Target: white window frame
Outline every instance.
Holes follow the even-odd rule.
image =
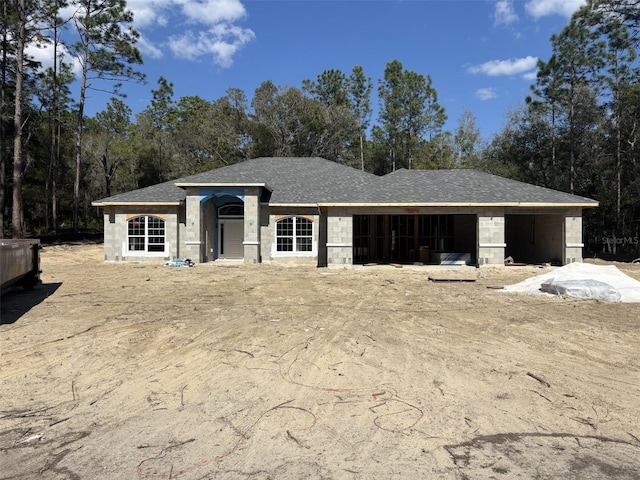
[[[303,216],[296,216],[292,215],[287,217],[279,218],[274,223],[274,241],[272,247],[272,257],[315,257],[317,254],[317,248],[315,236],[315,222],[312,220]],[[278,235],[278,225],[281,221],[293,220],[292,231],[292,235]],[[297,232],[297,223],[301,220],[309,222],[311,227],[311,234],[298,237]],[[278,251],[278,240],[282,238],[291,238],[292,242],[293,250],[289,251]],[[311,251],[297,251],[298,241],[297,243],[298,238],[310,238],[311,244]]]
[[[169,242],[167,241],[166,220],[158,216],[152,215],[137,215],[126,220],[126,239],[123,243],[123,257],[168,257],[170,254]],[[142,217],[145,219],[144,232],[137,235],[130,235],[130,223]],[[151,219],[162,222],[162,235],[154,234],[149,234],[149,227]],[[141,238],[144,242],[144,249],[140,250],[130,249],[131,242],[130,241],[131,238]],[[162,251],[149,251],[150,245],[157,246],[162,246]],[[163,243],[150,243],[150,238],[161,238],[163,239]]]

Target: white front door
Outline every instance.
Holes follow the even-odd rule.
[[[242,259],[244,256],[244,249],[243,245],[244,235],[244,220],[240,219],[221,219],[219,223],[219,258],[224,259]]]

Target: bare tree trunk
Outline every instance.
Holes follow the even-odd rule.
[[[85,80],[83,79],[83,84],[81,88],[80,101],[78,109],[78,116],[76,129],[76,153],[74,185],[73,196],[73,232],[77,233],[79,229],[79,201],[80,187],[81,167],[82,145],[82,133],[84,126],[83,113],[85,90]]]
[[[53,216],[53,200],[54,194],[52,190],[53,179],[56,161],[56,136],[57,132],[56,125],[58,105],[57,65],[58,66],[57,54],[58,40],[58,32],[56,20],[54,18],[53,33],[53,61],[52,90],[52,100],[50,105],[49,118],[50,144],[50,156],[49,167],[45,184],[46,198],[45,204],[46,208],[45,223],[46,231],[49,232],[51,227],[50,220]],[[51,197],[51,216],[49,210],[49,200]],[[53,230],[56,230],[54,225]]]
[[[8,26],[3,21],[2,34],[2,62],[1,66],[2,72],[2,81],[0,97],[0,101],[2,118],[0,118],[0,238],[4,238],[4,227],[6,199],[6,168],[7,146],[7,138],[6,125],[4,116],[5,112],[5,107],[7,100],[6,96],[7,74],[7,59],[8,37]],[[3,2],[3,18],[7,18],[7,2]]]
[[[552,148],[552,169],[554,178],[558,173],[557,164],[556,141],[556,110],[555,99],[552,102],[552,134],[551,138]],[[558,182],[555,178],[553,188],[558,189],[560,188],[561,182]]]
[[[22,203],[22,123],[22,98],[24,67],[24,55],[26,28],[26,19],[25,0],[18,0],[17,6],[19,22],[16,41],[16,74],[15,97],[14,124],[14,150],[13,173],[13,194],[12,217],[12,238],[24,238]]]
[[[395,151],[392,147],[390,154],[391,152],[392,166],[392,171],[395,172],[396,168],[396,160],[395,155]]]
[[[575,169],[575,91],[572,83],[571,92],[570,119],[570,193],[574,195]]]
[[[73,232],[77,233],[79,229],[79,201],[80,189],[81,169],[82,147],[82,140],[84,124],[84,116],[83,114],[86,96],[87,70],[86,62],[83,66],[81,81],[76,130],[76,153],[75,172],[73,198]],[[88,43],[85,43],[85,52],[84,59],[88,58]]]
[[[60,112],[59,109],[57,113],[56,130],[56,149],[54,157],[54,163],[53,167],[51,188],[52,190],[51,200],[52,218],[52,234],[57,234],[58,219],[57,212],[57,181],[58,169],[60,154],[61,121],[60,116]]]
[[[616,137],[617,175],[617,194],[616,217],[616,227],[618,231],[622,231],[621,218],[621,206],[622,188],[621,184],[622,180],[622,145],[620,104],[619,89],[616,89]]]

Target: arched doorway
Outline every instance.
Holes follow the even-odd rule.
[[[240,259],[244,258],[244,205],[241,203],[231,203],[218,207],[217,211],[218,225],[218,259]]]

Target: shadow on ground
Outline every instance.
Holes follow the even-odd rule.
[[[57,291],[62,284],[61,282],[54,283],[40,284],[29,290],[25,290],[21,287],[17,287],[2,295],[0,305],[0,325],[13,324],[32,308],[42,302],[48,297]]]

